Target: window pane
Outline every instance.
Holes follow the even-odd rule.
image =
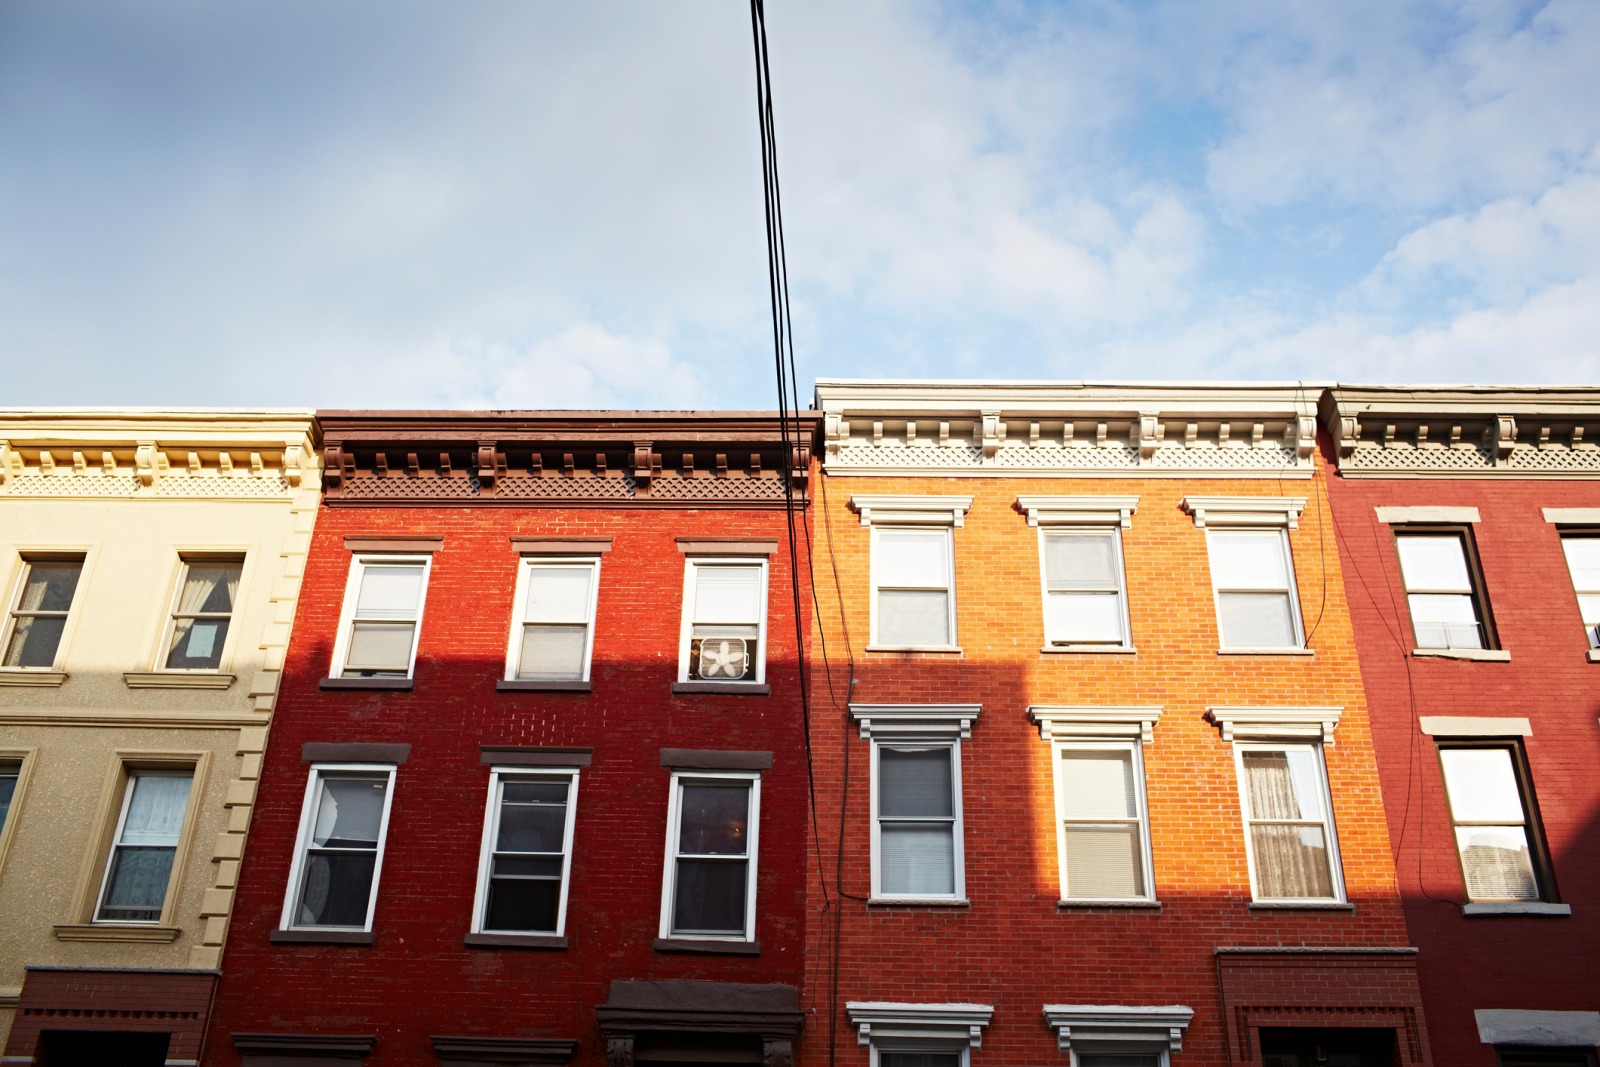
[[[1319,826],[1292,826],[1277,824],[1258,825],[1251,828],[1259,896],[1267,898],[1331,898],[1333,893],[1324,829]]]
[[[544,625],[529,625],[524,628],[518,671],[519,679],[576,680],[582,679],[587,642],[587,625]]]
[[[314,847],[355,848],[376,849],[388,780],[354,778],[344,779],[323,777],[320,792],[312,839]]]
[[[1580,609],[1584,623],[1591,628],[1600,623],[1600,594],[1587,594],[1579,596]],[[1591,648],[1596,644],[1596,635],[1591,631],[1590,638]]]
[[[566,816],[566,803],[514,803],[508,798],[502,806],[496,851],[559,853],[563,851]]]
[[[757,565],[717,565],[701,564],[694,567],[694,623],[760,623],[760,586],[761,568]]]
[[[300,903],[295,925],[365,927],[377,855],[373,852],[351,853],[312,853],[307,856]]]
[[[1288,582],[1282,533],[1276,530],[1266,531],[1212,531],[1209,544],[1214,584],[1220,589],[1287,589]]]
[[[1440,753],[1452,812],[1456,821],[1524,823],[1525,813],[1510,751],[1502,748],[1442,749]]]
[[[344,675],[348,676],[364,672],[381,672],[405,674],[409,671],[415,623],[381,623],[357,622],[353,625]]]
[[[1052,643],[1092,643],[1113,644],[1120,643],[1123,638],[1120,599],[1116,593],[1065,593],[1051,592],[1046,599],[1047,632]]]
[[[948,549],[949,537],[946,530],[905,530],[879,529],[874,547],[873,564],[876,584],[881,587],[920,587],[947,588],[949,581]]]
[[[1483,648],[1481,629],[1476,616],[1476,611],[1470,596],[1453,594],[1409,594],[1408,599],[1418,646],[1424,648]]]
[[[1471,592],[1471,588],[1461,538],[1455,535],[1424,536],[1406,535],[1396,539],[1403,577],[1407,589]]]
[[[192,563],[187,566],[184,587],[179,599],[178,612],[182,614],[231,614],[242,570],[242,563]]]
[[[1063,778],[1063,807],[1066,818],[1087,820],[1133,818],[1137,816],[1137,804],[1131,752],[1125,751],[1064,749],[1061,753]]]
[[[1564,537],[1562,543],[1575,589],[1581,591],[1600,591],[1600,538],[1594,537]]]
[[[1047,585],[1050,590],[1116,589],[1118,582],[1113,534],[1069,534],[1049,535],[1044,538]]]
[[[173,846],[177,843],[193,779],[189,776],[141,775],[133,779],[133,791],[129,800],[120,840],[123,844]]]
[[[730,785],[686,784],[681,787],[679,852],[687,854],[716,855],[745,855],[748,848],[748,807],[750,790],[746,783]]]
[[[1288,594],[1278,593],[1222,593],[1219,597],[1223,646],[1235,648],[1288,648],[1297,646]]]
[[[566,622],[585,623],[588,619],[591,585],[594,572],[591,567],[571,567],[531,566],[528,575],[526,605],[526,622]]]
[[[558,917],[560,886],[560,878],[509,878],[497,877],[490,880],[484,930],[528,932],[555,932]]]
[[[955,892],[953,824],[948,823],[937,824],[886,822],[880,825],[881,891],[887,894],[902,895],[951,895]]]
[[[18,607],[20,611],[67,612],[70,608],[82,568],[81,560],[33,562],[29,564],[28,575]]]
[[[1498,827],[1456,827],[1456,835],[1465,875],[1468,897],[1474,900],[1538,900],[1540,895],[1525,832],[1521,826]]]
[[[1074,898],[1136,898],[1144,896],[1143,875],[1139,827],[1132,825],[1094,827],[1068,824],[1064,834],[1066,846],[1068,895]]]
[[[203,618],[199,619],[181,618],[175,620],[172,646],[165,665],[168,669],[215,669],[220,665],[221,655],[231,620],[227,618]]]
[[[356,607],[357,616],[365,618],[394,618],[407,619],[415,617],[420,596],[424,569],[422,564],[403,565],[368,565],[364,567]]]
[[[879,1061],[880,1067],[960,1067],[961,1058],[959,1053],[935,1052],[886,1052],[880,1052]]]
[[[922,592],[882,590],[878,594],[878,643],[885,645],[948,646],[951,642],[947,592]]]
[[[742,860],[679,859],[677,865],[677,881],[674,899],[673,933],[724,933],[743,936],[745,923],[747,864]]]
[[[9,815],[9,811],[20,772],[19,765],[0,765],[0,830],[4,829]]]
[[[95,918],[112,921],[158,921],[165,898],[176,849],[169,847],[121,847],[114,850],[104,898]]]
[[[1079,1053],[1077,1060],[1078,1067],[1160,1067],[1161,1062],[1157,1053]]]
[[[1259,819],[1321,820],[1324,815],[1316,753],[1309,749],[1294,748],[1282,750],[1246,750],[1241,755],[1245,773],[1251,818]]]
[[[952,762],[952,749],[945,747],[921,750],[913,749],[896,749],[879,746],[879,815],[885,817],[953,817]]]
[[[65,616],[48,616],[42,617],[20,616],[15,618],[15,625],[8,647],[5,666],[47,668],[53,665],[66,622]]]

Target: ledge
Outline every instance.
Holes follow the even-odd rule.
[[[656,952],[672,953],[750,956],[759,956],[761,951],[759,942],[751,941],[675,938],[658,938],[653,941],[653,947]]]
[[[69,676],[66,672],[37,670],[36,669],[0,668],[0,686],[35,687],[60,687]]]
[[[1490,902],[1468,903],[1462,905],[1462,914],[1469,917],[1506,916],[1567,917],[1572,913],[1571,905],[1558,903],[1509,901],[1507,902]]]
[[[1307,900],[1309,901],[1252,901],[1247,905],[1250,910],[1274,911],[1299,910],[1354,912],[1357,906],[1348,902]]]
[[[304,742],[301,747],[301,758],[304,763],[364,763],[400,765],[407,762],[411,749],[410,743],[348,743]]]
[[[694,693],[724,695],[753,696],[768,696],[771,692],[770,685],[761,683],[716,682],[706,681],[680,681],[671,683],[670,692],[676,694]]]
[[[1219,648],[1216,655],[1286,656],[1297,657],[1311,657],[1315,655],[1314,650],[1303,648]]]
[[[1589,662],[1600,662],[1600,649],[1590,649],[1587,653],[1587,658]]]
[[[563,950],[569,948],[569,938],[557,935],[494,933],[477,933],[466,935],[463,940],[464,946],[476,948],[501,948]]]
[[[82,942],[155,943],[171,943],[176,941],[182,932],[181,928],[155,925],[133,925],[91,924],[61,924],[53,927],[54,937],[60,941]]]
[[[341,1059],[358,1060],[366,1057],[376,1045],[377,1037],[370,1035],[341,1034],[252,1033],[231,1033],[234,1049],[239,1055],[267,1058],[284,1058],[288,1063],[301,1062],[319,1063]]]
[[[890,646],[869,644],[863,651],[871,653],[923,653],[946,654],[960,654],[964,650],[959,646]]]
[[[496,691],[591,692],[593,687],[590,681],[562,680],[527,680],[521,679],[509,680],[503,679],[496,682]]]
[[[296,930],[275,929],[269,933],[269,942],[277,944],[333,944],[370,946],[373,942],[372,931],[343,930]]]
[[[771,769],[773,762],[773,753],[769,751],[695,750],[671,748],[662,748],[660,752],[661,767],[684,771],[708,771],[723,770],[762,771]]]
[[[565,1064],[571,1060],[577,1049],[577,1041],[572,1039],[542,1038],[516,1038],[469,1036],[436,1036],[429,1037],[436,1056],[443,1067],[459,1064],[481,1066],[499,1063],[510,1065]]]
[[[592,747],[518,746],[504,746],[482,745],[480,749],[480,762],[485,765],[541,767],[586,767],[591,765],[593,751]]]
[[[921,907],[969,908],[971,903],[969,898],[930,898],[914,897],[896,898],[870,897],[867,902],[869,906],[900,907],[898,906]]]
[[[1136,654],[1137,649],[1131,646],[1109,645],[1047,645],[1040,649],[1041,653],[1052,654],[1070,653],[1075,654]]]
[[[1062,899],[1057,902],[1057,910],[1084,909],[1129,909],[1151,911],[1160,911],[1164,905],[1158,900],[1084,900]]]
[[[1509,662],[1512,656],[1508,650],[1492,649],[1413,649],[1411,654],[1415,657],[1424,658],[1440,658],[1487,662]]]
[[[224,690],[232,686],[237,676],[231,673],[209,672],[172,672],[126,672],[123,676],[127,688],[166,689],[191,689]]]
[[[319,688],[324,690],[343,689],[390,690],[401,691],[412,691],[414,683],[413,678],[324,678],[319,681]]]

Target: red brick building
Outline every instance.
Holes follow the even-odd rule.
[[[1382,804],[1362,684],[1315,439],[1317,394],[1297,387],[824,382],[817,387],[826,427],[815,522],[820,644],[814,653],[812,737],[826,886],[810,881],[807,1063],[868,1067],[1105,1067],[1408,1065],[1455,1062],[1430,1054]]]
[[[786,483],[803,526],[815,416],[790,421],[790,441],[773,415],[722,413],[333,413],[322,414],[327,480],[241,876],[205,1062],[218,1065],[564,1063],[789,1063],[802,1025],[796,994],[803,975],[806,767]]]
[[[1408,927],[1419,952],[1419,971],[1436,1062],[1462,1067],[1591,1065],[1600,1036],[1600,750],[1600,451],[1600,389],[1425,389],[1340,387],[1326,394],[1322,411],[1327,447],[1339,470],[1329,489]]]

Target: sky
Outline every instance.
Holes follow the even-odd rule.
[[[328,408],[769,408],[776,405],[749,8],[733,0],[413,3],[406,0],[5,0],[0,5],[0,405],[279,405]],[[766,13],[801,397],[816,377],[1303,379],[1357,382],[1600,383],[1600,5],[1588,0],[962,3],[771,0]]]

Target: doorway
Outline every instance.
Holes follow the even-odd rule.
[[[1262,1028],[1260,1032],[1263,1067],[1395,1067],[1397,1062],[1394,1030],[1390,1029],[1360,1028]]]
[[[167,1032],[138,1032],[83,1030],[48,1030],[41,1033],[40,1053],[35,1062],[40,1067],[102,1067],[115,1063],[121,1067],[162,1067],[166,1060],[171,1034]]]

